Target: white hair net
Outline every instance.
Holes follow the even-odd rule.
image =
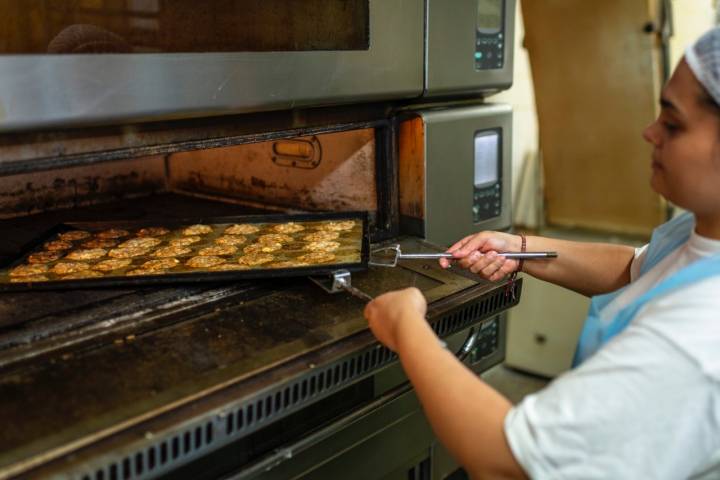
[[[698,80],[705,88],[716,104],[720,105],[720,27],[715,27],[699,38],[694,44],[687,48],[685,55],[686,61]]]

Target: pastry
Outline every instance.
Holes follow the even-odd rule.
[[[58,251],[53,252],[47,251],[44,251],[30,254],[28,258],[28,263],[35,264],[44,263],[48,263],[57,260],[62,257],[63,253]]]
[[[145,255],[150,251],[146,248],[136,247],[128,247],[124,248],[116,248],[109,251],[108,256],[115,258],[131,258]]]
[[[337,239],[340,235],[337,231],[324,230],[320,230],[313,233],[308,234],[303,236],[303,240],[310,242],[323,241],[328,241]]]
[[[237,252],[237,247],[230,245],[218,245],[214,246],[208,247],[200,249],[198,253],[202,256],[214,256],[231,255]]]
[[[185,246],[193,244],[199,242],[202,238],[198,236],[186,236],[186,237],[169,240],[169,244],[172,246]]]
[[[18,266],[11,270],[9,275],[12,277],[18,277],[22,276],[24,277],[37,275],[48,272],[48,266],[44,264],[34,264],[32,265],[22,265]]]
[[[95,235],[99,238],[108,239],[112,239],[121,238],[129,235],[129,232],[127,230],[119,229],[108,229]]]
[[[150,237],[142,237],[138,238],[133,238],[123,242],[118,246],[121,248],[133,248],[137,247],[142,248],[151,248],[156,246],[163,242],[161,240],[156,238]]]
[[[95,270],[106,272],[119,269],[126,267],[132,263],[132,260],[125,258],[121,258],[119,259],[109,259],[101,261],[91,267],[94,271]]]
[[[344,231],[351,230],[355,225],[355,220],[347,220],[345,221],[332,221],[324,222],[316,228],[319,230],[328,231]]]
[[[234,245],[234,246],[243,244],[247,242],[247,237],[240,235],[224,235],[217,238],[214,242],[220,245]]]
[[[140,229],[137,233],[137,237],[151,237],[162,236],[171,233],[169,229],[162,227],[148,227]]]
[[[70,252],[66,257],[67,259],[74,260],[89,260],[101,258],[107,254],[107,250],[100,248],[96,248],[94,249],[80,249]]]
[[[305,245],[305,250],[324,252],[331,252],[336,250],[340,247],[340,243],[332,241],[318,241],[314,242],[311,242]]]
[[[274,252],[282,249],[282,244],[278,243],[254,243],[256,244],[249,245],[243,249],[244,253],[261,253],[259,252],[267,253]]]
[[[189,259],[186,263],[186,265],[195,268],[207,268],[225,263],[226,260],[220,257],[214,256],[196,256]]]
[[[185,255],[193,251],[191,248],[183,246],[178,246],[170,245],[172,246],[163,247],[156,250],[152,255],[156,257],[175,257]]]
[[[57,240],[53,241],[45,242],[44,246],[45,250],[54,251],[66,250],[72,248],[72,243],[66,241]]]
[[[90,269],[90,264],[83,262],[59,262],[52,267],[51,271],[59,275],[65,275],[79,272]]]
[[[331,253],[315,251],[310,253],[299,256],[298,259],[299,261],[304,262],[311,264],[326,263],[333,261],[335,259],[335,255]]]
[[[207,234],[212,232],[212,227],[205,225],[197,224],[185,228],[182,232],[183,235],[187,236],[202,235]]]
[[[60,240],[67,241],[72,241],[79,240],[90,237],[91,233],[85,231],[79,230],[74,230],[59,234],[58,237]]]
[[[117,240],[110,239],[96,238],[92,238],[82,243],[81,246],[87,248],[111,248],[116,246],[118,242]]]
[[[272,262],[275,258],[273,255],[264,253],[251,253],[238,258],[237,262],[242,265],[253,266],[261,265],[267,263]]]
[[[236,224],[227,228],[223,233],[229,235],[248,234],[252,234],[257,232],[261,229],[255,225],[247,224]]]
[[[293,233],[305,230],[305,226],[292,222],[287,223],[275,225],[273,228],[274,231],[280,233]]]

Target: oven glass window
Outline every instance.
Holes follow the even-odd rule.
[[[476,134],[474,144],[474,183],[475,187],[481,187],[496,184],[499,178],[499,132],[495,131],[484,131]]]
[[[369,46],[369,0],[0,0],[0,54],[39,54],[201,52],[254,52],[336,50],[367,50]]]
[[[490,34],[498,32],[502,27],[502,0],[478,0],[477,19],[477,29],[482,32]]]

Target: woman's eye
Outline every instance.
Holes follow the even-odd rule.
[[[670,132],[674,132],[678,130],[680,126],[674,123],[665,121],[666,122],[662,122],[663,127],[668,131]]]

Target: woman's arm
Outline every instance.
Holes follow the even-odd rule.
[[[630,282],[630,266],[634,257],[634,248],[623,245],[569,241],[529,235],[526,239],[526,251],[558,251],[558,257],[546,260],[529,260],[524,262],[523,271],[535,277],[570,289],[588,296],[614,291]],[[518,260],[507,260],[496,252],[521,251],[521,236],[512,234],[486,231],[463,238],[447,250],[454,254],[460,266],[479,274],[492,281],[498,281],[518,268]],[[445,259],[441,259],[441,265],[446,268],[450,263]]]
[[[413,385],[436,435],[473,478],[498,478],[511,479],[527,478],[510,450],[504,434],[504,418],[512,406],[505,398],[482,381],[455,358],[453,354],[441,347],[436,336],[424,318],[426,303],[420,291],[413,288],[381,295],[366,307],[365,314],[373,332],[379,340],[397,353],[406,373]]]

